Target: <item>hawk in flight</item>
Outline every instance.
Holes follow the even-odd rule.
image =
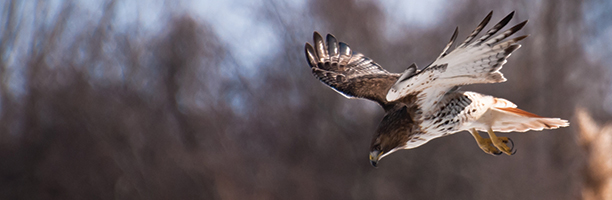
[[[419,71],[414,63],[402,73],[390,73],[361,53],[353,52],[347,44],[338,41],[329,33],[325,40],[319,33],[314,32],[314,46],[306,42],[305,53],[313,74],[319,80],[347,98],[365,98],[379,103],[386,113],[376,130],[371,143],[369,158],[374,167],[382,158],[398,150],[415,148],[433,139],[466,130],[474,137],[479,147],[487,154],[498,155],[502,153],[513,155],[514,145],[506,145],[513,142],[508,138],[496,136],[495,132],[523,132],[531,130],[553,129],[568,126],[568,121],[557,118],[545,118],[517,108],[515,104],[507,100],[474,92],[458,90],[458,86],[482,83],[498,83],[506,81],[500,70],[508,57],[521,46],[518,42],[528,35],[507,39],[525,25],[527,21],[522,22],[501,33],[497,34],[513,17],[514,12],[510,13],[481,37],[476,38],[490,20],[492,11],[485,18],[467,38],[464,42],[451,50],[457,35],[457,28],[440,55],[428,66]],[[488,132],[488,138],[481,137],[478,131]]]

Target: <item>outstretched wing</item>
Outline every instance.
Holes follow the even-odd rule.
[[[306,57],[312,70],[313,75],[321,81],[339,93],[348,98],[366,98],[377,102],[384,107],[387,103],[385,96],[390,87],[395,83],[401,74],[397,73],[390,73],[374,62],[360,53],[353,53],[349,46],[342,42],[338,43],[335,37],[330,34],[327,35],[326,42],[324,42],[322,36],[318,33],[314,31],[314,47],[306,42],[305,49]],[[416,72],[416,65],[414,69]]]
[[[493,36],[508,23],[513,16],[514,12],[508,15],[492,28],[484,35],[478,39],[474,40],[479,33],[487,24],[491,18],[492,12],[490,12],[471,34],[467,38],[464,42],[450,52],[448,51],[452,45],[457,35],[458,29],[456,29],[450,41],[439,56],[434,62],[418,73],[413,75],[404,75],[395,83],[386,96],[387,101],[396,100],[408,95],[417,95],[419,104],[423,110],[427,110],[438,103],[438,102],[447,92],[451,91],[459,85],[463,85],[481,83],[495,83],[507,81],[499,70],[513,51],[517,50],[521,45],[516,43],[528,36],[521,36],[505,41],[504,40],[522,28],[528,21],[521,22],[503,33]]]

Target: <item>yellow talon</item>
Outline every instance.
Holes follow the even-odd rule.
[[[478,145],[482,151],[483,150],[486,153],[492,155],[500,155],[502,152],[492,145],[492,143],[491,139],[481,137],[478,132],[474,129],[469,130],[469,131],[475,139],[478,144]]]
[[[488,132],[490,139],[491,140],[493,145],[502,152],[508,155],[513,155],[513,147],[511,148],[505,144],[512,140],[506,137],[497,137],[493,131],[491,130],[493,129],[490,129],[486,132]]]

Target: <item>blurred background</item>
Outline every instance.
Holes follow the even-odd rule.
[[[435,1],[304,0],[152,1],[22,1],[4,0],[0,7],[0,199],[612,199],[612,124],[612,65],[612,1],[600,0],[568,1],[545,0],[501,1],[483,0]],[[509,26],[529,19],[529,23],[517,35],[530,34],[502,70],[508,81],[500,84],[467,86],[463,88],[512,100],[523,109],[545,116],[570,119],[571,127],[539,132],[501,134],[513,139],[518,152],[512,156],[491,156],[482,152],[467,132],[436,139],[416,149],[399,151],[383,159],[378,168],[370,167],[368,156],[371,138],[384,112],[374,101],[346,99],[325,86],[311,75],[303,53],[304,43],[312,41],[312,32],[330,33],[393,72],[400,72],[413,62],[422,68],[435,59],[449,39],[455,27],[460,26],[459,40],[466,37],[491,9],[494,13],[491,23],[495,23],[512,11],[517,11]]]

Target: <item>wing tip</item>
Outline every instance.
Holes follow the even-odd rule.
[[[506,25],[507,25],[512,18],[513,18],[515,11],[513,11],[510,13],[502,19],[499,23],[494,26],[495,27],[499,27],[498,28],[497,30],[501,29]],[[496,28],[492,28],[494,29]]]
[[[515,13],[515,11],[513,11],[509,13],[505,18],[510,18],[508,19],[509,21],[512,17],[513,19],[513,17]]]
[[[512,27],[511,29],[516,29],[517,31],[523,28],[528,22],[528,20],[526,20]]]
[[[316,40],[316,38],[321,38],[322,40],[322,38],[321,34],[317,31],[314,31],[313,34],[313,39]]]
[[[340,55],[348,56],[352,55],[352,51],[349,46],[349,45],[343,42],[339,42],[339,51]]]
[[[511,45],[504,50],[504,52],[507,56],[508,55],[512,53],[521,47],[523,45],[517,44],[513,44]]]
[[[304,48],[306,59],[308,60],[308,64],[309,64],[311,68],[315,68],[316,67],[316,63],[317,57],[315,51],[313,47],[310,43],[306,43]]]
[[[519,36],[511,40],[515,41],[513,42],[517,42],[521,41],[530,36],[528,33],[527,35],[525,35]]]
[[[504,38],[509,36],[520,30],[526,25],[528,21],[526,20],[522,22],[515,25],[507,30],[504,34],[505,35]]]
[[[455,39],[456,40],[458,33],[459,29],[459,25],[458,27],[457,25],[452,36],[451,35],[451,39],[449,43],[451,44],[454,43]]]
[[[484,29],[484,26],[486,26],[492,17],[493,11],[492,9],[485,17],[478,26],[478,27],[482,26]]]
[[[336,51],[335,53],[337,54],[338,47],[338,43],[336,37],[329,33],[326,36],[326,40],[328,48],[328,53],[329,51],[331,56],[332,54],[331,50],[332,51]]]

